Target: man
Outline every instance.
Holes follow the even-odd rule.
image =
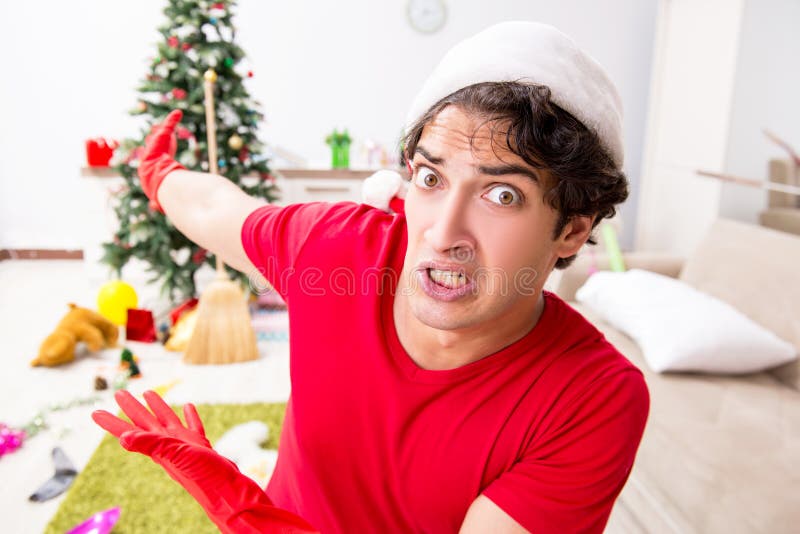
[[[291,395],[281,436],[278,464],[264,495],[210,449],[191,404],[186,409],[186,429],[154,393],[145,396],[155,416],[123,392],[118,399],[134,425],[100,412],[94,417],[129,449],[149,455],[198,499],[214,522],[225,532],[285,531],[360,532],[601,532],[630,471],[648,414],[649,398],[642,374],[606,341],[600,332],[542,285],[552,269],[568,265],[602,218],[611,216],[628,194],[622,164],[620,97],[601,68],[556,29],[532,22],[498,24],[459,44],[446,55],[411,106],[404,150],[411,172],[404,213],[394,215],[356,203],[314,203],[278,208],[247,196],[222,177],[182,170],[170,154],[170,139],[180,114],[171,114],[149,142],[140,172],[145,192],[187,236],[242,271],[262,273],[288,302],[291,323]]]

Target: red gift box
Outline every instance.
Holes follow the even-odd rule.
[[[103,167],[108,166],[114,151],[119,145],[117,141],[113,140],[109,140],[102,138],[86,139],[86,148],[87,164],[91,167]]]
[[[127,312],[126,335],[126,339],[130,341],[153,342],[157,340],[154,318],[151,310],[129,308]]]

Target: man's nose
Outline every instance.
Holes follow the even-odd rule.
[[[432,222],[425,232],[424,236],[429,245],[436,251],[442,254],[458,255],[455,259],[462,258],[465,253],[470,254],[474,251],[476,244],[472,233],[468,201],[463,195],[451,194],[438,208],[434,214]]]

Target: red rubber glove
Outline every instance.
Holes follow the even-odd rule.
[[[177,149],[177,141],[174,131],[176,126],[182,118],[182,110],[173,110],[166,118],[163,123],[154,126],[145,140],[145,147],[139,162],[138,173],[142,189],[150,201],[150,207],[154,210],[164,213],[164,212],[157,200],[157,191],[162,182],[169,172],[186,169],[183,165],[174,160]]]
[[[145,392],[144,397],[153,414],[124,389],[115,394],[118,405],[134,424],[129,423],[103,410],[93,412],[92,417],[96,423],[119,439],[121,445],[127,450],[144,454],[163,467],[169,475],[186,489],[204,509],[209,517],[224,534],[263,533],[302,534],[319,532],[306,521],[290,512],[275,507],[261,488],[252,480],[241,473],[233,462],[215,452],[206,439],[202,423],[193,404],[186,404],[183,409],[187,427],[185,427],[169,406],[153,391]]]

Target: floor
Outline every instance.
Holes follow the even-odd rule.
[[[28,363],[35,355],[41,342],[52,330],[67,310],[67,302],[94,308],[98,288],[108,275],[81,260],[14,260],[0,262],[0,332],[4,350],[0,356],[0,421],[11,426],[23,426],[39,412],[75,401],[90,401],[96,395],[96,402],[46,414],[48,429],[27,440],[20,450],[0,458],[0,515],[3,519],[3,533],[41,532],[55,512],[63,496],[43,503],[30,502],[27,497],[52,474],[51,450],[59,445],[79,470],[85,465],[104,433],[93,423],[89,414],[95,409],[116,410],[111,391],[95,392],[93,388],[95,376],[113,377],[117,371],[120,349],[106,350],[96,354],[81,353],[73,363],[53,368],[31,368]],[[133,394],[178,380],[164,397],[170,403],[275,402],[287,400],[289,392],[288,341],[259,341],[260,359],[253,362],[221,366],[190,366],[182,363],[180,354],[168,352],[158,343],[124,342],[138,357],[143,377],[128,384]],[[140,308],[166,309],[157,297],[157,290],[145,284],[128,280],[138,292]],[[198,282],[201,291],[208,276]]]
[[[3,520],[1,532],[18,533],[41,532],[56,511],[63,496],[43,503],[30,502],[27,497],[52,475],[51,450],[60,445],[79,470],[84,467],[103,435],[103,431],[93,423],[89,414],[95,409],[116,410],[110,390],[98,393],[92,389],[96,375],[114,376],[118,365],[120,349],[80,355],[73,363],[55,368],[30,368],[29,363],[45,336],[49,334],[66,311],[68,302],[94,308],[98,288],[110,276],[94,263],[81,261],[15,260],[0,262],[0,332],[4,350],[0,356],[0,422],[19,427],[31,420],[39,411],[78,400],[97,398],[95,403],[47,414],[48,429],[26,441],[21,450],[0,458],[0,516]],[[274,402],[285,401],[289,394],[289,341],[271,338],[259,342],[260,359],[249,363],[221,366],[188,366],[181,362],[180,354],[167,352],[160,344],[125,342],[139,359],[142,378],[130,383],[129,388],[134,394],[178,380],[164,397],[169,403]],[[139,296],[139,307],[157,311],[169,309],[157,299],[157,290],[123,272],[123,278],[135,287]],[[633,522],[621,499],[613,511],[606,533],[638,532],[641,526]],[[199,291],[214,277],[211,270],[198,278]]]

